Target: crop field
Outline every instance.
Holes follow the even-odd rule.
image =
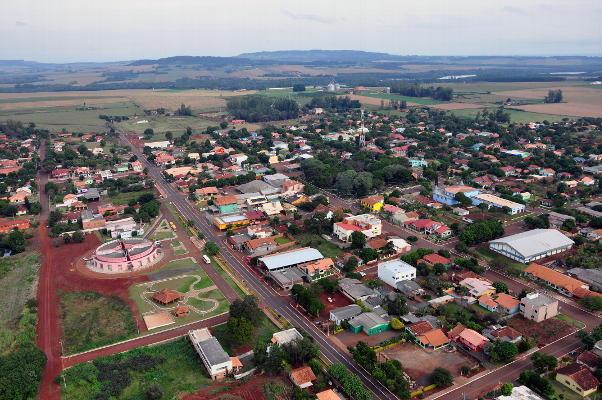
[[[510,109],[507,108],[504,110],[510,114],[511,122],[521,123],[538,122],[545,120],[552,122],[557,122],[562,120],[566,116],[559,115],[528,112],[520,110]],[[482,112],[483,109],[487,109],[491,112],[495,112],[498,107],[488,107],[484,105],[480,108],[474,108],[451,110],[450,112],[459,117],[467,117],[474,118],[478,112]]]
[[[69,131],[80,132],[106,130],[105,121],[97,117],[101,114],[112,115],[127,115],[129,116],[142,113],[141,109],[131,102],[116,103],[112,102],[101,106],[100,105],[91,110],[77,110],[76,106],[64,107],[56,107],[46,106],[34,109],[10,110],[0,111],[0,121],[11,120],[21,121],[24,123],[35,123],[38,127],[48,129],[54,131],[58,131],[64,128]]]
[[[441,102],[432,99],[426,98],[413,97],[405,96],[389,93],[363,93],[360,95],[348,95],[351,99],[360,101],[360,103],[368,105],[374,105],[381,106],[381,100],[385,100],[385,105],[387,102],[387,100],[393,100],[406,101],[408,105],[412,106],[421,105],[428,105],[437,104]]]
[[[155,136],[151,140],[165,140],[164,132],[169,131],[175,133],[184,133],[189,126],[194,131],[204,131],[207,127],[219,125],[218,123],[204,119],[191,116],[144,116],[137,119],[133,119],[116,124],[123,130],[136,133],[140,135],[148,128],[155,130]],[[144,123],[137,123],[141,121],[149,121]]]
[[[579,116],[602,117],[602,91],[586,87],[559,86],[549,86],[550,89],[561,89],[563,93],[563,102],[551,104],[532,104],[516,107],[526,111],[561,115],[572,116]],[[511,91],[497,92],[498,95],[506,96],[510,97],[515,96],[531,99],[543,99],[547,94],[548,88],[543,88],[539,89],[530,89]]]

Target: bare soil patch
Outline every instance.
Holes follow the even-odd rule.
[[[452,102],[450,103],[444,103],[432,105],[431,107],[443,110],[452,110],[467,109],[471,109],[486,108],[487,106],[483,104],[469,103]]]
[[[186,395],[181,399],[186,400],[262,400],[266,399],[264,389],[264,385],[271,382],[278,385],[290,386],[280,378],[271,378],[264,375],[256,375],[240,381],[230,382],[225,382],[217,384],[213,384],[202,389],[193,394]]]
[[[508,320],[508,325],[520,332],[525,336],[534,338],[537,343],[540,347],[548,344],[561,337],[563,337],[575,331],[575,328],[560,320],[555,318],[550,319],[537,323],[526,319],[520,316],[516,316]]]

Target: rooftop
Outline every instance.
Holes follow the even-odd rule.
[[[548,252],[548,251],[567,246],[571,246],[575,243],[566,236],[557,230],[553,229],[536,229],[490,241],[489,244],[494,243],[505,244],[512,248],[521,255],[526,258],[531,257]]]
[[[310,247],[302,248],[267,256],[259,258],[259,261],[263,263],[268,270],[272,270],[317,260],[323,258],[323,255],[316,249]]]

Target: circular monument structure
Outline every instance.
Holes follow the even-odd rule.
[[[150,267],[160,261],[162,254],[161,250],[152,242],[146,239],[140,238],[129,238],[116,240],[105,243],[98,247],[87,262],[87,267],[96,272],[109,274],[114,273],[121,273],[136,272]]]

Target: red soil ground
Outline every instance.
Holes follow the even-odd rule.
[[[333,294],[323,293],[319,296],[321,301],[326,307],[320,312],[320,317],[328,319],[330,315],[330,310],[348,305],[352,303],[349,299],[339,292]],[[332,303],[328,301],[329,296],[333,301]]]
[[[220,400],[224,399],[233,400],[263,400],[266,398],[263,390],[264,385],[270,381],[275,382],[282,383],[282,380],[275,378],[270,378],[263,375],[255,375],[249,379],[234,383],[213,384],[200,390],[193,394],[185,395],[182,400]]]

